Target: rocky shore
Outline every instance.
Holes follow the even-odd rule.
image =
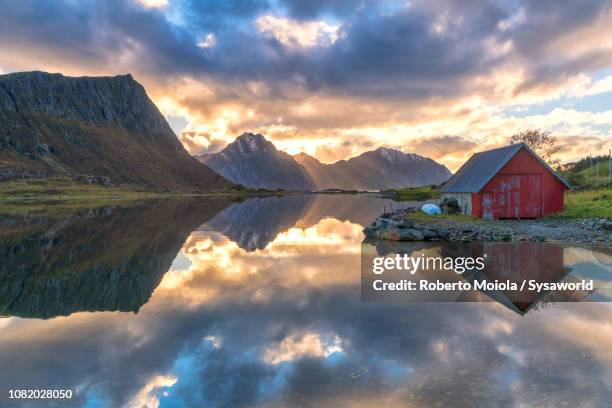
[[[437,241],[441,240],[459,242],[479,241],[498,242],[528,241],[533,242],[553,242],[567,244],[577,244],[597,247],[612,248],[612,221],[605,219],[575,219],[571,220],[561,219],[511,220],[494,220],[490,221],[474,219],[461,220],[456,217],[428,217],[424,215],[415,216],[414,209],[400,209],[395,212],[378,217],[372,224],[364,229],[364,233],[367,239],[374,240],[409,241]]]

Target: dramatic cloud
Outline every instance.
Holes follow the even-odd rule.
[[[499,1],[487,0],[457,1],[284,0],[276,1],[236,0],[226,1],[146,0],[94,2],[50,1],[0,1],[1,71],[34,70],[60,71],[72,75],[111,75],[130,72],[142,82],[166,116],[182,118],[180,139],[193,154],[217,151],[243,131],[262,132],[290,154],[305,151],[329,162],[384,145],[430,155],[455,169],[473,151],[506,143],[510,134],[528,127],[541,127],[563,138],[573,137],[573,149],[563,149],[563,160],[574,160],[580,152],[596,154],[608,149],[612,135],[612,122],[601,98],[612,99],[612,6],[606,1],[569,1],[560,6],[557,1]]]

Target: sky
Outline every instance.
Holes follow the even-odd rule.
[[[262,133],[279,148],[293,154],[303,151],[329,163],[383,146],[429,156],[455,170],[474,152],[507,144],[511,134],[533,127],[548,131],[559,138],[561,161],[568,162],[589,154],[604,154],[612,145],[612,1],[569,0],[501,1],[289,0],[246,0],[18,1],[0,0],[0,73],[41,70],[75,76],[132,74],[144,87],[170,123],[185,147],[194,155],[218,151],[244,131]]]

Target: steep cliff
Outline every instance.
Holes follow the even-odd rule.
[[[178,140],[163,116],[149,98],[144,88],[128,74],[112,77],[69,77],[41,72],[26,72],[0,75],[0,179],[63,176],[78,178],[84,176],[95,176],[104,178],[115,184],[130,184],[147,188],[169,190],[209,191],[227,189],[231,184],[189,155]]]

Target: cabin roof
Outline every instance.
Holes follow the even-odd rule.
[[[571,188],[568,182],[556,172],[543,160],[524,143],[518,143],[482,152],[476,153],[441,187],[440,192],[459,192],[472,193],[479,192],[501,169],[517,152],[524,148],[543,165],[549,171],[557,177],[567,188]]]

